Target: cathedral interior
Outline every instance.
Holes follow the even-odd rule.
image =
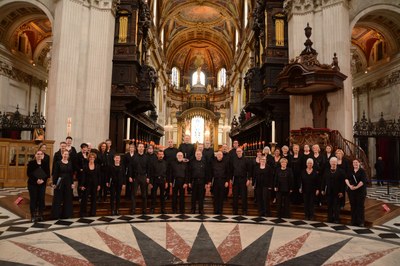
[[[158,148],[164,147],[171,138],[178,147],[185,135],[190,135],[193,144],[209,141],[215,151],[237,139],[250,157],[265,146],[276,147],[319,143],[323,147],[328,145],[342,149],[349,158],[359,157],[371,180],[376,175],[374,167],[378,157],[382,157],[386,164],[385,175],[398,184],[400,176],[400,4],[393,0],[111,0],[0,0],[0,183],[2,187],[26,187],[25,173],[27,160],[32,157],[38,141],[46,141],[50,153],[58,151],[58,143],[71,135],[77,148],[83,142],[97,144],[109,138],[117,152],[125,152],[128,142],[154,144]],[[44,232],[43,239],[53,240],[35,248],[35,234],[8,234],[0,228],[0,247],[7,249],[22,249],[26,258],[36,253],[34,264],[53,263],[55,258],[74,263],[97,263],[94,253],[109,262],[121,257],[121,265],[126,262],[151,265],[165,265],[180,262],[205,263],[202,236],[214,244],[209,254],[217,264],[245,265],[249,246],[266,257],[253,265],[302,262],[307,263],[318,255],[321,260],[316,264],[338,265],[361,262],[394,265],[399,253],[398,240],[386,239],[374,231],[369,248],[359,249],[356,244],[365,240],[359,231],[340,235],[339,240],[323,230],[310,233],[308,224],[300,228],[287,227],[295,233],[290,237],[284,236],[279,221],[264,221],[269,228],[241,224],[240,228],[221,220],[222,234],[217,223],[198,226],[194,232],[185,232],[186,217],[171,218],[185,223],[171,226],[168,219],[159,218],[163,224],[158,233],[151,232],[147,217],[129,226],[135,238],[134,248],[125,246],[128,238],[117,233],[125,229],[100,224],[90,229],[102,243],[90,248],[91,243],[80,236],[80,227],[69,233]],[[32,263],[19,257],[16,251],[0,257],[1,262]],[[161,262],[151,261],[151,251],[143,247],[144,243],[149,243],[160,252]],[[298,255],[272,257],[285,248]],[[59,241],[53,254],[46,253],[55,238]],[[308,247],[306,241],[319,244],[315,250]],[[234,254],[226,251],[229,244],[234,246]],[[318,242],[317,234],[326,240],[323,245]],[[270,249],[255,248],[266,244],[271,245]],[[360,256],[354,256],[347,250],[355,250]],[[180,254],[173,243],[183,250]],[[129,247],[135,256],[130,258]],[[339,251],[345,244],[347,251]],[[45,229],[55,226],[49,223]],[[76,218],[71,224],[80,222]]]

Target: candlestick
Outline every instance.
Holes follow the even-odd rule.
[[[271,122],[272,132],[272,138],[271,142],[274,143],[275,143],[275,121],[273,121]]]
[[[127,121],[126,135],[126,139],[128,139],[129,141],[130,137],[130,124],[131,120],[128,116]]]

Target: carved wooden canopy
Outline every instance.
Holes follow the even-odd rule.
[[[318,53],[312,48],[312,42],[309,38],[311,35],[311,28],[308,24],[304,31],[307,38],[305,44],[305,48],[299,56],[289,62],[278,76],[277,84],[279,92],[285,92],[292,95],[307,95],[319,93],[335,91],[343,88],[343,81],[348,77],[339,71],[340,69],[338,65],[338,60],[335,52],[332,64],[321,64],[317,58]]]

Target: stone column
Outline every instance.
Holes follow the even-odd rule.
[[[46,138],[58,142],[65,139],[67,118],[71,117],[72,123],[72,136],[75,140],[75,146],[82,142],[90,142],[96,145],[101,141],[108,138],[110,109],[112,60],[115,18],[114,16],[115,0],[90,1],[78,0],[64,0],[56,2],[55,15],[53,29],[52,63],[51,70],[50,68],[47,113]]]
[[[306,38],[304,35],[304,29],[308,22],[313,29],[313,33],[311,39],[314,43],[313,47],[318,53],[318,59],[320,63],[329,64],[332,62],[333,55],[336,51],[339,62],[339,66],[342,73],[348,76],[344,83],[344,89],[328,94],[329,107],[327,111],[327,128],[339,130],[345,138],[352,140],[352,127],[353,123],[352,114],[352,80],[350,70],[350,46],[351,48],[350,32],[349,9],[348,0],[313,1],[309,0],[304,1],[290,0],[286,0],[284,5],[288,15],[289,54],[289,58],[293,58],[299,55],[304,48],[304,42]],[[290,125],[291,129],[297,129],[308,126],[312,126],[312,112],[310,108],[312,96],[290,96],[290,108],[291,118]]]

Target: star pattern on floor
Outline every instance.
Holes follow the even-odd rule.
[[[79,265],[167,265],[186,263],[210,263],[234,265],[336,265],[365,265],[375,262],[393,253],[400,254],[400,245],[376,245],[380,241],[365,240],[365,245],[370,248],[359,247],[353,236],[343,235],[338,236],[331,233],[313,229],[287,228],[278,225],[248,224],[244,223],[240,224],[220,222],[211,223],[203,222],[197,223],[181,221],[182,222],[136,223],[123,223],[104,225],[78,227],[67,230],[61,230],[49,231],[42,234],[39,239],[46,239],[47,244],[40,241],[32,234],[1,241],[0,249],[8,248],[21,255],[16,259],[13,254],[9,254],[12,259],[7,259],[7,254],[0,255],[0,263],[13,262],[20,264]]]

